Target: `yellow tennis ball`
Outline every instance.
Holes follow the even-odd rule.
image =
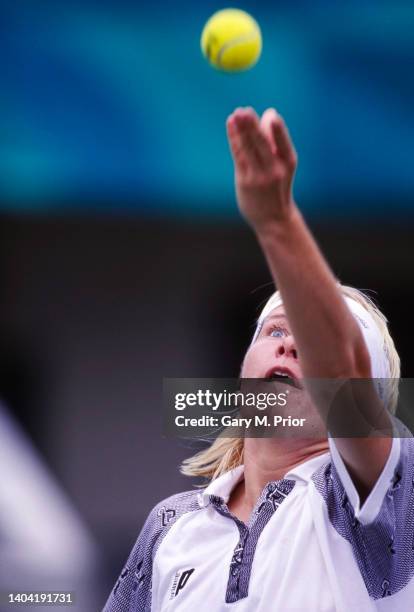
[[[237,9],[225,9],[217,12],[208,20],[204,27],[201,38],[201,48],[204,55],[213,66],[224,71],[235,72],[249,69],[258,61],[262,48],[262,40],[260,28],[256,21],[247,12]]]

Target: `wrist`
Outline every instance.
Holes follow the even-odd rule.
[[[269,240],[273,241],[278,240],[284,236],[288,235],[300,223],[302,223],[302,216],[295,202],[292,200],[284,214],[280,216],[270,219],[260,225],[256,224],[253,228],[259,243],[266,244]]]

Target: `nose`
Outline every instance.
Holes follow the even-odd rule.
[[[290,357],[294,359],[294,360],[298,360],[298,356],[294,341],[291,336],[281,338],[276,349],[276,356],[280,357],[281,356]]]

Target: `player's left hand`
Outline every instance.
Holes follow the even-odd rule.
[[[297,155],[282,117],[273,109],[266,110],[260,120],[253,108],[238,108],[227,118],[227,133],[235,167],[236,194],[240,211],[258,234],[272,222],[280,223],[288,219],[293,208],[292,184],[297,162]]]

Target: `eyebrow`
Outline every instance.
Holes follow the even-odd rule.
[[[271,320],[281,320],[287,323],[287,319],[285,315],[281,314],[277,315],[272,315],[267,317],[263,322],[263,324]]]

